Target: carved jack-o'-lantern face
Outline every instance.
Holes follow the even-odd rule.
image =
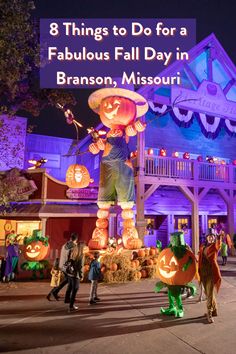
[[[72,165],[70,165],[66,173],[66,181],[67,185],[71,188],[84,188],[88,186],[91,181],[90,179],[90,175],[86,167],[82,165],[74,164]]]
[[[32,261],[39,261],[44,259],[47,255],[49,251],[49,245],[45,245],[40,241],[34,241],[29,244],[25,246],[24,251],[24,255],[25,259]]]
[[[136,115],[136,106],[134,102],[127,98],[115,96],[111,96],[106,98],[102,100],[99,111],[100,118],[103,124],[108,127],[111,128],[116,125],[118,125],[127,126],[130,122],[134,120]]]
[[[162,251],[159,256],[157,262],[158,266],[157,273],[160,279],[165,283],[171,285],[182,285],[186,284],[191,281],[194,277],[196,272],[196,264],[194,255],[191,251],[187,250],[183,257],[178,259],[174,254],[170,248],[167,248]]]

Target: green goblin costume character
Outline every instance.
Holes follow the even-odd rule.
[[[32,271],[32,279],[37,279],[37,270],[41,279],[44,277],[43,270],[49,268],[49,262],[45,259],[48,254],[50,248],[48,241],[48,237],[44,237],[41,230],[34,230],[33,235],[29,237],[25,237],[24,241],[24,245],[23,252],[24,257],[27,261],[22,264],[21,267],[23,270]]]
[[[196,291],[196,287],[192,284],[190,282],[194,277],[196,273],[196,261],[193,253],[185,242],[183,232],[176,232],[171,234],[171,238],[169,246],[163,250],[161,252],[158,258],[158,268],[157,273],[161,281],[156,284],[155,291],[158,292],[163,288],[167,286],[168,292],[169,307],[165,309],[161,307],[161,314],[168,315],[173,315],[176,317],[184,317],[184,311],[182,303],[181,293],[184,288],[189,288],[191,292],[191,295],[195,295]]]
[[[98,201],[99,211],[98,209],[96,226],[89,244],[90,249],[101,249],[107,247],[108,235],[108,229],[109,209],[115,202],[122,207],[123,231],[122,236],[124,247],[130,249],[140,248],[142,243],[138,236],[133,219],[134,214],[132,208],[134,204],[134,180],[132,164],[130,160],[128,146],[129,137],[133,136],[140,132],[144,131],[145,125],[140,121],[135,119],[145,114],[148,108],[147,101],[139,94],[133,91],[121,88],[106,88],[95,91],[90,97],[88,102],[91,109],[98,113],[103,124],[110,129],[107,134],[106,139],[99,138],[89,146],[89,152],[96,154],[103,150],[103,154],[100,167],[100,175]]]

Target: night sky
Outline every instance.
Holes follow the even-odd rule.
[[[33,15],[39,18],[51,18],[55,17],[72,18],[172,18],[196,18],[197,24],[197,43],[213,32],[221,43],[233,62],[236,63],[235,33],[235,2],[230,0],[165,0],[145,1],[139,0],[133,1],[127,0],[118,2],[113,0],[106,1],[82,0],[35,0],[36,9]],[[54,108],[49,108],[42,111],[39,117],[30,119],[28,123],[37,125],[33,132],[35,133],[49,135],[72,138],[76,138],[75,128],[66,124],[62,112]],[[99,117],[88,108],[87,99],[92,90],[84,90],[73,90],[78,102],[73,111],[79,121],[83,122],[85,128],[90,126],[96,126],[99,122]],[[87,134],[85,129],[81,133],[80,138]]]

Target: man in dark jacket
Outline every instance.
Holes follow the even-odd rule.
[[[63,280],[58,287],[53,288],[49,294],[48,293],[47,298],[50,302],[52,295],[56,300],[60,300],[58,294],[61,289],[67,284],[68,284],[68,277],[66,273],[64,271],[64,266],[67,261],[68,261],[69,256],[73,249],[77,244],[78,240],[78,234],[74,232],[72,234],[71,232],[70,240],[65,243],[62,247],[60,255],[59,265],[59,269],[64,272],[64,278]],[[65,298],[65,303],[69,303],[69,299]]]

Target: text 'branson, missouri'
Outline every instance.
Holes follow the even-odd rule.
[[[56,77],[56,84],[59,86],[71,86],[69,87],[78,86],[82,87],[91,86],[104,86],[117,87],[117,83],[115,79],[110,76],[68,76],[64,71],[58,71]],[[121,84],[124,85],[131,84],[139,86],[140,85],[181,85],[181,80],[180,74],[178,71],[175,76],[144,76],[139,72],[135,72],[133,71],[130,73],[123,72],[121,80]]]

